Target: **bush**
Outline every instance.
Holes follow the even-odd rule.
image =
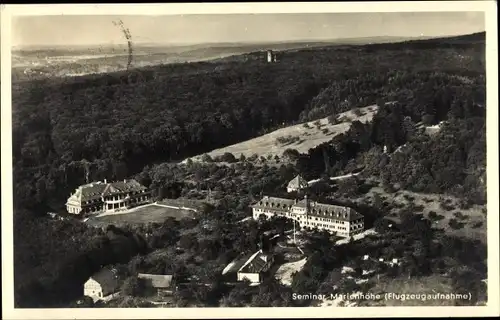
[[[475,222],[472,227],[473,228],[479,228],[483,226],[483,222],[481,221],[477,222]]]
[[[456,230],[460,229],[464,227],[464,224],[460,222],[454,218],[452,218],[451,220],[450,218],[449,225],[452,229]]]
[[[428,114],[424,114],[421,119],[422,123],[425,125],[432,125],[434,123],[435,119],[436,118],[432,115]]]
[[[463,210],[466,210],[471,208],[472,206],[472,201],[468,199],[469,200],[460,200],[459,204],[459,208]]]
[[[424,197],[423,200],[426,204],[427,203],[433,202],[433,200],[427,197]]]
[[[464,215],[462,212],[456,211],[458,212],[454,212],[453,214],[457,219],[464,220],[468,219],[468,216]]]
[[[428,215],[428,217],[432,220],[437,220],[438,215],[437,214],[435,211],[430,211]]]
[[[308,124],[310,123],[304,123],[303,126],[304,128],[309,129],[312,127]]]
[[[353,111],[354,115],[358,116],[362,116],[363,114],[363,112],[358,108],[354,108]]]
[[[122,292],[127,295],[132,296],[140,296],[144,294],[145,288],[145,284],[143,280],[144,279],[140,279],[136,276],[132,276],[132,277],[127,278],[124,282],[122,286]]]
[[[201,158],[202,161],[205,162],[213,162],[213,160],[211,156],[207,154],[203,154],[203,156]]]
[[[441,201],[440,206],[443,210],[450,211],[455,209],[455,207],[444,202],[442,202]]]
[[[300,139],[300,137],[299,136],[295,136],[287,135],[289,136],[280,137],[276,138],[276,144],[284,144],[282,145],[294,143],[299,141]]]
[[[234,163],[238,161],[237,160],[235,156],[231,153],[227,152],[220,156],[221,161],[230,163]]]
[[[338,116],[339,115],[334,114],[332,115],[330,115],[327,119],[330,124],[334,125],[339,123]]]

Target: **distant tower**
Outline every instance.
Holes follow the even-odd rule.
[[[275,56],[274,58],[274,62],[273,59],[273,54],[272,50],[268,50],[267,53],[267,62],[270,63],[275,62]]]

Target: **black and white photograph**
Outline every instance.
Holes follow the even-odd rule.
[[[367,317],[379,314],[469,316],[499,315],[498,222],[498,86],[496,3],[491,1],[426,2],[282,3],[111,5],[2,5],[2,293],[5,319],[156,318],[256,317]]]

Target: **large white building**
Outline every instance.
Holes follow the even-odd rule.
[[[274,216],[281,216],[295,220],[301,228],[326,230],[339,236],[348,237],[363,232],[364,228],[364,217],[353,209],[348,207],[319,203],[311,200],[306,197],[301,201],[289,199],[264,196],[260,201],[251,206],[253,213],[253,218],[257,220],[262,214],[268,218]]]
[[[134,179],[126,180],[109,183],[105,180],[103,182],[99,181],[80,186],[71,194],[66,203],[67,211],[73,214],[95,214],[103,212],[114,212],[142,204],[147,203],[151,198],[147,188],[142,185]]]

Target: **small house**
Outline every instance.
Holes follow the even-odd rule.
[[[121,283],[121,281],[115,270],[113,270],[106,268],[104,268],[92,276],[85,282],[84,287],[84,295],[91,297],[94,301],[101,300],[106,300],[114,296],[119,290]]]
[[[175,286],[173,282],[173,275],[165,275],[145,274],[139,273],[137,278],[143,281],[147,290],[151,291],[155,291],[158,296],[164,296],[171,295],[175,290]]]
[[[272,255],[268,254],[264,254],[261,249],[249,258],[237,272],[237,280],[240,281],[248,280],[252,283],[261,283],[274,262]]]
[[[242,281],[247,280],[254,284],[260,284],[264,279],[273,265],[274,259],[272,255],[263,252],[263,250],[260,250],[250,255],[243,255],[233,261],[223,270],[222,274],[227,276],[228,278],[233,276],[235,281]]]
[[[291,180],[287,186],[287,192],[291,192],[304,190],[308,188],[309,186],[308,182],[302,177],[303,176],[298,175],[293,179]]]

